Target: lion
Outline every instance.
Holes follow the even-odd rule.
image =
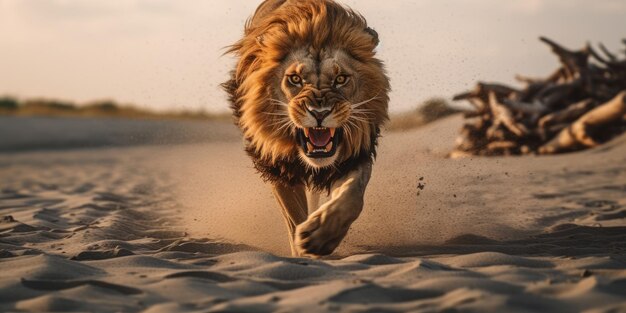
[[[370,178],[381,128],[388,119],[388,108],[390,84],[382,61],[376,58],[376,50],[379,40],[377,32],[370,28],[362,15],[331,0],[265,0],[246,23],[243,38],[227,49],[237,57],[237,63],[229,81],[222,85],[229,95],[235,123],[243,133],[246,151],[263,180],[272,184],[273,193],[282,211],[288,230],[292,256],[318,257],[331,254],[335,250],[363,209],[365,190]],[[319,206],[320,193],[327,193],[329,200]]]

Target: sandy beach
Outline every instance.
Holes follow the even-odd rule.
[[[318,312],[322,311],[373,312],[626,312],[626,136],[619,137],[603,146],[583,152],[549,157],[530,157],[446,159],[463,120],[458,116],[452,116],[415,130],[399,133],[384,132],[363,212],[336,253],[325,259],[291,258],[284,223],[268,186],[263,184],[244,153],[238,131],[228,123],[169,122],[166,126],[152,122],[130,130],[118,125],[76,122],[74,134],[90,134],[69,140],[53,130],[69,122],[51,121],[44,131],[24,126],[29,120],[2,120],[0,151],[0,312]],[[39,138],[45,133],[49,145],[44,147],[28,138]],[[25,137],[17,141],[10,131]]]

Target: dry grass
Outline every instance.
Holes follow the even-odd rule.
[[[158,112],[140,108],[130,105],[121,105],[111,101],[99,101],[81,105],[66,101],[43,99],[31,99],[22,101],[9,97],[0,97],[0,115],[11,116],[42,116],[65,117],[100,117],[121,118],[144,119],[173,119],[196,120],[231,120],[231,113],[210,113],[202,111],[176,111]]]

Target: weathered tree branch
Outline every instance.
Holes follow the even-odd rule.
[[[517,75],[516,79],[526,86],[520,89],[496,83],[479,82],[473,90],[455,96],[454,100],[467,100],[476,110],[465,113],[466,118],[471,119],[464,127],[457,141],[457,146],[451,156],[528,154],[532,153],[549,154],[593,147],[606,141],[626,130],[626,105],[624,99],[626,84],[626,60],[611,52],[601,43],[598,52],[588,44],[579,51],[570,50],[545,37],[540,37],[541,41],[545,42],[559,58],[562,65],[546,78],[533,78]]]
[[[524,125],[516,122],[514,117],[511,111],[505,106],[498,102],[496,97],[496,93],[492,91],[489,94],[489,104],[491,108],[492,112],[494,116],[495,123],[504,125],[508,129],[518,137],[522,137],[526,135],[528,131]]]
[[[590,111],[581,117],[568,127],[560,132],[559,135],[539,149],[539,154],[552,154],[563,151],[567,151],[597,146],[600,143],[594,138],[593,133],[594,128],[601,127],[615,121],[622,120],[626,112],[626,91],[623,91],[610,101]]]

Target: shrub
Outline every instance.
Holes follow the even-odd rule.
[[[0,97],[0,110],[15,110],[19,107],[19,103],[16,99],[9,97]]]
[[[460,112],[455,109],[450,107],[446,100],[439,98],[433,98],[428,100],[421,106],[417,110],[417,114],[422,118],[424,123],[429,123],[436,120],[455,113]]]

